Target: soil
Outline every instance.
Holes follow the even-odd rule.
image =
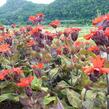
[[[22,109],[22,105],[18,102],[7,101],[3,101],[5,102],[0,103],[0,109]]]

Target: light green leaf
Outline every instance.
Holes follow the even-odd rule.
[[[44,99],[44,101],[43,101],[45,105],[47,105],[54,101],[56,101],[56,97],[45,96]]]
[[[6,94],[2,94],[0,97],[0,102],[7,100],[7,99],[17,101],[19,100],[19,97],[12,94],[13,93],[8,93]]]
[[[88,100],[86,101],[85,101],[81,104],[83,104],[83,108],[86,109],[94,109],[94,102],[92,100]]]
[[[50,71],[50,76],[51,78],[55,77],[58,72],[59,68],[55,68]]]
[[[34,76],[34,80],[32,81],[31,85],[33,89],[41,89],[42,84],[42,80],[37,78],[38,77]]]
[[[82,104],[80,99],[80,95],[76,92],[70,89],[66,89],[67,96],[69,103],[75,108],[79,108],[77,109],[81,108]]]

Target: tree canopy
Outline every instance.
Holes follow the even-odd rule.
[[[48,5],[41,4],[37,4],[24,0],[7,0],[7,3],[3,6],[0,9],[0,19],[1,23],[7,24],[16,23],[24,23],[22,22],[27,21],[29,15],[32,15],[38,12],[43,12],[47,17],[46,16],[46,21],[55,19],[68,20],[90,20],[96,16],[101,15],[99,14],[104,14],[109,12],[109,1],[107,0],[57,0],[52,3]]]

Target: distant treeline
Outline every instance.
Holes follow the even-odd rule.
[[[0,22],[4,24],[21,23],[21,24],[28,23],[27,20],[29,15],[32,15],[38,12],[43,12],[46,16],[45,21],[49,21],[55,19],[74,21],[79,21],[81,23],[85,23],[89,22],[96,16],[101,15],[99,14],[104,14],[109,12],[109,0],[57,0],[54,2],[48,5],[35,4],[31,2],[29,2],[25,0],[7,0],[7,2],[4,6],[0,8]]]

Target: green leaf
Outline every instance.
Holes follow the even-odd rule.
[[[94,104],[93,100],[88,100],[86,101],[85,101],[81,104],[83,104],[83,108],[86,109],[94,109]]]
[[[45,96],[44,99],[44,101],[43,101],[45,105],[47,105],[54,101],[56,101],[56,97]]]
[[[67,66],[65,67],[70,67],[71,65],[72,64],[70,59],[65,56],[61,56],[62,62],[62,66],[64,67]]]
[[[82,104],[80,99],[80,95],[76,92],[70,89],[66,89],[67,96],[69,103],[75,108],[79,108],[77,109],[81,108]]]
[[[0,82],[0,89],[2,89],[8,86],[10,83],[6,81],[2,81],[4,82]]]
[[[80,83],[82,87],[85,87],[91,84],[91,82],[86,74],[82,73],[81,78],[81,82]]]
[[[58,83],[57,86],[58,89],[62,89],[65,88],[69,86],[65,81],[62,81]]]
[[[32,81],[31,85],[33,89],[41,89],[42,84],[42,80],[37,78],[38,77],[34,76],[34,80]]]
[[[96,98],[97,94],[98,93],[94,93],[92,90],[88,90],[86,94],[86,99],[94,100]]]
[[[15,96],[15,95],[11,93],[6,93],[8,94],[2,94],[0,97],[0,102],[4,101],[8,99],[10,100],[19,101],[19,96]]]
[[[56,76],[58,72],[59,68],[55,68],[51,70],[50,73],[50,77],[52,78]]]
[[[94,53],[87,50],[82,50],[81,49],[80,54],[87,55],[87,54],[91,56],[96,57],[96,55]]]

